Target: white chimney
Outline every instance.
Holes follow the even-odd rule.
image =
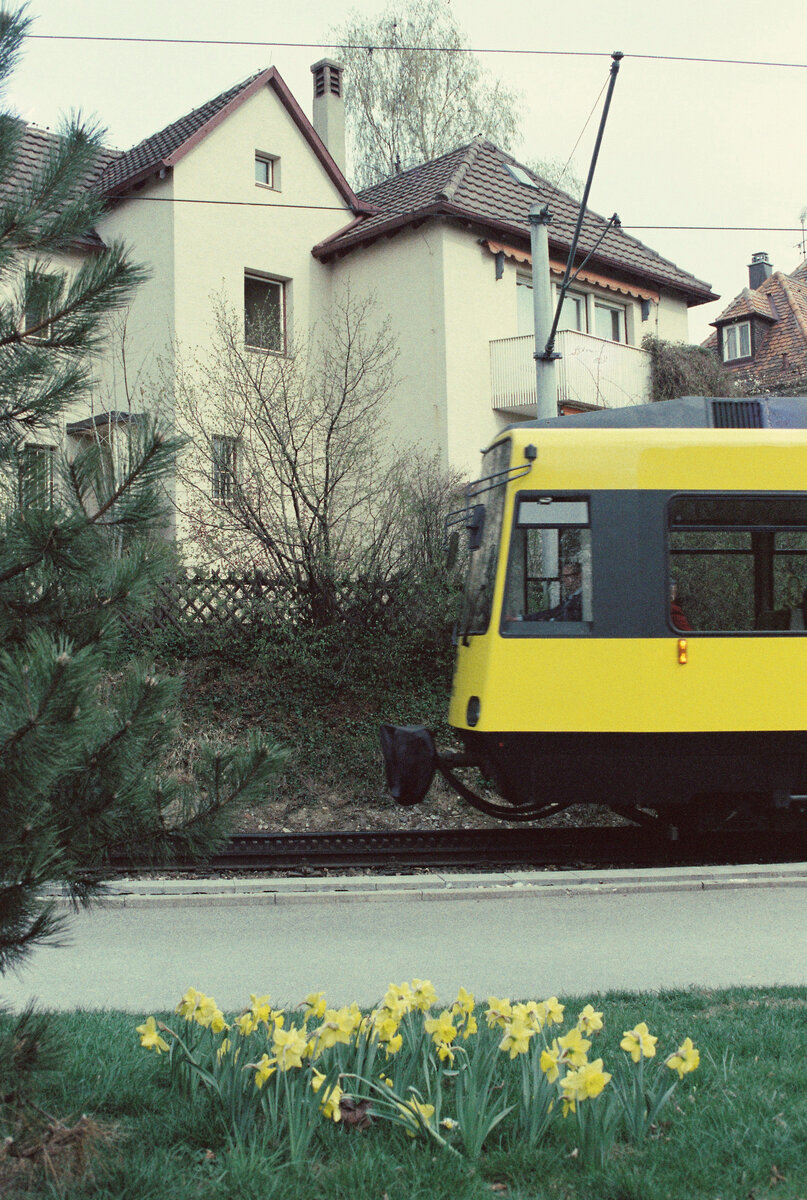
[[[339,168],[344,173],[346,166],[345,118],[342,85],[343,66],[330,59],[324,59],[312,65],[313,83],[313,126]]]

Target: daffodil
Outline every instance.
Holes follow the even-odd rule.
[[[565,1096],[578,1102],[598,1096],[603,1090],[612,1077],[608,1072],[603,1071],[603,1059],[598,1059],[593,1062],[584,1064],[575,1070],[569,1071],[561,1082],[561,1088]]]
[[[461,1028],[461,1035],[463,1040],[467,1040],[471,1035],[478,1033],[478,1024],[475,1016],[469,1014],[466,1018],[464,1023]]]
[[[229,1029],[222,1012],[218,1007],[213,997],[201,996],[201,1002],[197,1005],[193,1018],[203,1027],[208,1028],[214,1033],[219,1033]]]
[[[655,1056],[658,1038],[650,1034],[646,1022],[640,1022],[631,1030],[625,1031],[619,1046],[630,1055],[634,1063],[638,1063],[641,1058],[650,1058]]]
[[[562,1023],[565,1006],[560,1003],[555,995],[537,1005],[539,1010],[544,1020],[545,1024],[549,1025]]]
[[[338,1123],[341,1119],[341,1102],[343,1091],[339,1085],[335,1082],[325,1093],[320,1104],[320,1110],[324,1117]],[[312,1089],[318,1093],[326,1079],[326,1075],[314,1069],[311,1082]]]
[[[563,1059],[576,1067],[582,1066],[586,1061],[586,1054],[592,1043],[584,1038],[579,1028],[574,1027],[566,1034],[558,1039],[558,1044],[563,1053]]]
[[[680,1080],[684,1075],[697,1069],[700,1062],[699,1051],[694,1046],[690,1037],[687,1037],[675,1053],[669,1056],[666,1061],[666,1065],[677,1072]]]
[[[488,1007],[485,1014],[489,1027],[493,1027],[498,1024],[503,1029],[512,1016],[512,1006],[509,999],[500,999],[491,995],[488,999]]]
[[[413,1004],[415,1008],[422,1012],[428,1011],[437,1001],[437,995],[432,983],[428,980],[421,980],[413,977],[412,984]]]
[[[444,1009],[438,1018],[427,1018],[424,1023],[425,1031],[430,1034],[435,1045],[444,1044],[450,1044],[456,1036],[458,1031],[453,1022],[452,1012]]]
[[[398,1021],[413,1008],[413,997],[410,985],[405,982],[399,985],[390,984],[383,1000],[383,1005]]]
[[[323,991],[309,993],[305,998],[306,1009],[305,1018],[312,1017],[321,1020],[326,1010],[327,1006],[324,992]]]
[[[156,1020],[154,1016],[149,1016],[144,1023],[136,1028],[136,1032],[141,1035],[140,1042],[142,1047],[148,1049],[153,1049],[159,1054],[170,1049],[169,1045],[162,1037],[157,1030]]]
[[[540,1068],[546,1076],[549,1083],[555,1083],[559,1077],[559,1064],[561,1060],[562,1051],[558,1044],[557,1038],[555,1039],[550,1047],[545,1048],[541,1053],[539,1062]]]
[[[273,1034],[272,1042],[276,1057],[278,1068],[283,1071],[302,1066],[302,1056],[306,1053],[308,1040],[300,1030],[293,1027],[287,1030],[276,1029]]]
[[[248,1066],[256,1071],[255,1081],[257,1089],[261,1089],[267,1080],[276,1072],[277,1060],[268,1056],[265,1052],[259,1061],[255,1063],[248,1064]]]
[[[384,1045],[387,1056],[391,1056],[399,1052],[403,1043],[403,1039],[401,1034],[397,1034],[388,1040]]]
[[[323,1015],[323,1022],[314,1033],[317,1051],[331,1048],[338,1043],[348,1044],[355,1027],[355,1014],[345,1007],[339,1010],[327,1009]]]
[[[583,1033],[590,1034],[600,1031],[603,1027],[603,1013],[595,1011],[589,1002],[578,1015],[578,1026]]]
[[[225,1037],[217,1051],[217,1059],[220,1061],[232,1050],[232,1043],[230,1037]],[[234,1061],[237,1061],[240,1056],[240,1049],[236,1049],[234,1053]]]
[[[475,1002],[474,995],[466,991],[465,987],[460,987],[457,997],[452,1006],[452,1011],[456,1014],[461,1012],[467,1015],[472,1014],[475,1006]]]
[[[204,994],[191,987],[184,993],[174,1011],[188,1021],[193,1019],[197,1009],[206,998]]]
[[[407,1101],[398,1103],[398,1109],[409,1137],[415,1137],[420,1128],[424,1125],[428,1125],[435,1111],[434,1106],[422,1103],[413,1097]]]
[[[529,1047],[529,1041],[534,1036],[535,1030],[531,1028],[523,1017],[515,1016],[513,1020],[504,1026],[505,1035],[500,1044],[500,1050],[509,1052],[510,1060],[515,1059],[519,1054],[526,1053]]]

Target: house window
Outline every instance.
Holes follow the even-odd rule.
[[[214,501],[231,501],[235,496],[238,479],[238,439],[224,435],[213,435],[211,439],[212,463],[212,485],[211,496]]]
[[[558,331],[571,330],[586,332],[586,304],[584,295],[572,292],[567,292],[564,298],[558,325]],[[556,296],[556,302],[560,292],[558,288]]]
[[[736,324],[724,326],[722,332],[722,340],[723,360],[727,362],[739,359],[751,357],[752,352],[751,343],[751,329],[749,320]]]
[[[38,275],[32,278],[28,290],[27,300],[24,316],[24,330],[37,330],[29,335],[29,341],[47,341],[53,337],[54,329],[53,323],[42,324],[52,306],[54,288],[57,282],[57,277],[48,275]]]
[[[54,446],[29,444],[23,447],[19,468],[19,502],[22,509],[33,507],[42,508],[53,504],[54,457]]]
[[[604,339],[623,343],[627,341],[625,308],[621,306],[608,304],[598,301],[595,304],[595,331],[597,336]]]
[[[255,183],[276,190],[279,186],[279,159],[273,156],[256,152],[255,157]]]
[[[245,343],[249,347],[281,353],[286,352],[285,306],[285,284],[281,281],[269,279],[247,273],[245,277],[244,294],[245,328]]]

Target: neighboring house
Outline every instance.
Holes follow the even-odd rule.
[[[749,284],[712,323],[716,330],[704,344],[714,349],[743,392],[756,394],[775,393],[803,394],[807,389],[807,259],[790,274],[774,270],[767,253],[755,253],[749,266]]]
[[[361,217],[313,248],[318,261],[331,264],[335,274],[376,286],[398,334],[405,385],[403,402],[396,416],[399,433],[437,447],[451,464],[474,471],[480,446],[508,422],[535,414],[536,405],[529,209],[547,202],[553,219],[549,227],[550,267],[555,290],[562,278],[580,205],[480,137],[471,144],[375,185],[359,196],[380,211]],[[564,410],[642,403],[650,400],[650,356],[639,348],[646,332],[668,340],[687,340],[687,308],[716,298],[708,286],[613,225],[590,211],[586,216],[576,258],[580,270],[564,303],[556,347],[562,356],[557,366],[559,406]]]
[[[158,358],[169,385],[175,347],[204,355],[216,295],[244,313],[244,344],[258,352],[282,355],[330,309],[348,282],[354,294],[374,292],[381,315],[389,320],[399,352],[400,386],[390,415],[391,444],[415,443],[461,471],[476,472],[479,448],[509,421],[532,415],[535,400],[528,211],[547,201],[553,216],[549,230],[552,279],[557,285],[566,261],[578,204],[483,139],[380,183],[357,197],[344,176],[344,124],[341,67],[327,60],[314,65],[313,125],[274,68],[259,72],[124,153],[110,151],[94,184],[110,202],[106,214],[75,255],[121,237],[151,274],[132,300],[125,328],[126,373],[116,344],[102,365],[93,409],[77,410],[64,431],[69,438],[97,437],[112,442],[121,423],[137,418],[130,401],[132,379],[149,377]],[[564,304],[559,337],[559,397],[562,407],[612,406],[649,400],[649,358],[639,347],[644,333],[685,341],[688,307],[715,299],[710,287],[614,226],[601,238],[607,222],[594,213],[587,215],[578,253],[581,269]],[[211,489],[222,489],[237,462],[236,448],[220,437],[211,469]],[[28,127],[26,170],[46,151],[50,134]]]

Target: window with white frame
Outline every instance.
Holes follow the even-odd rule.
[[[558,331],[570,330],[583,332],[587,331],[586,306],[586,300],[585,295],[571,291],[567,291],[564,297],[558,325]],[[556,305],[561,289],[557,288],[555,294]]]
[[[214,501],[225,502],[234,499],[238,480],[238,438],[226,435],[212,435],[211,440],[212,468],[212,481],[211,496]]]
[[[750,357],[752,353],[751,342],[751,330],[750,321],[746,321],[735,324],[724,326],[722,332],[722,348],[723,360],[728,362],[738,359]]]
[[[55,448],[51,445],[26,444],[22,449],[19,465],[19,502],[22,509],[34,507],[38,508],[49,507],[53,503],[54,459]]]
[[[280,188],[280,166],[279,159],[275,156],[256,151],[255,156],[255,183],[276,190]]]
[[[595,333],[597,337],[623,343],[627,341],[626,312],[624,306],[612,304],[597,300],[594,306]]]
[[[245,276],[244,290],[245,342],[248,347],[280,353],[286,352],[286,306],[285,285],[283,281],[268,278],[247,272]]]

